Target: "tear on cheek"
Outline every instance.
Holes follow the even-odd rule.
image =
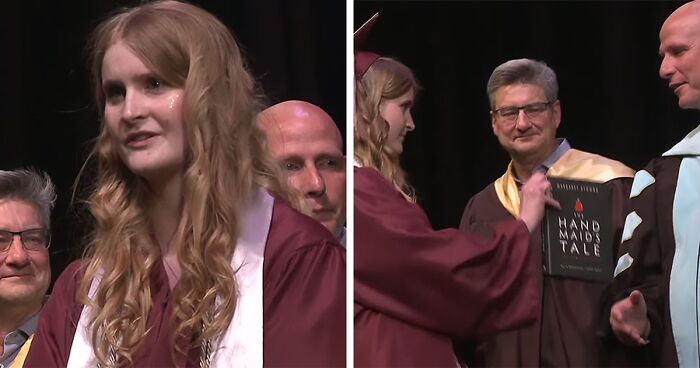
[[[180,97],[180,94],[175,94],[175,95],[170,97],[168,107],[172,110],[175,106],[176,102],[179,101]]]

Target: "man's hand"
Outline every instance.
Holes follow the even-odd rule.
[[[647,317],[647,308],[645,300],[641,292],[635,290],[626,298],[615,303],[611,309],[610,318],[610,323],[613,331],[619,340],[624,344],[630,346],[640,346],[650,343],[646,338],[649,333],[650,327],[650,323]]]

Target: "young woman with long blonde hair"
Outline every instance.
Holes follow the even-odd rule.
[[[397,60],[362,51],[356,51],[354,142],[355,146],[354,191],[355,310],[354,353],[356,366],[458,366],[452,343],[452,338],[472,338],[522,326],[535,321],[538,302],[535,272],[541,272],[537,262],[529,256],[530,232],[541,220],[545,203],[558,204],[546,194],[551,187],[542,174],[536,175],[523,186],[520,218],[497,225],[495,239],[490,244],[470,234],[455,229],[433,230],[424,212],[416,203],[414,191],[406,179],[399,161],[406,136],[416,128],[411,111],[419,86],[412,71]]]
[[[219,20],[199,7],[174,1],[159,1],[120,11],[99,25],[92,38],[92,68],[97,106],[102,122],[94,151],[98,165],[97,180],[88,204],[96,223],[84,260],[73,263],[62,273],[46,306],[27,361],[28,366],[111,367],[140,366],[328,366],[344,364],[345,259],[343,250],[321,225],[293,210],[284,200],[292,200],[265,151],[264,141],[254,122],[259,107],[255,85],[233,36]]]

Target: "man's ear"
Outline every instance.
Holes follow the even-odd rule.
[[[494,135],[498,135],[496,133],[496,125],[497,123],[496,118],[496,114],[492,111],[490,111],[490,116],[491,120],[492,130]]]
[[[560,124],[561,120],[561,105],[560,100],[556,100],[553,104],[552,109],[553,109],[553,113],[554,115],[556,128],[558,128]]]

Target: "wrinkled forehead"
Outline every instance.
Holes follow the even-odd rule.
[[[0,199],[0,227],[10,223],[22,223],[26,227],[39,227],[44,226],[42,217],[38,206],[31,202],[11,197]]]
[[[342,138],[339,130],[330,116],[321,109],[309,104],[293,103],[283,103],[270,108],[263,112],[260,117],[260,124],[268,136],[268,140],[275,139],[289,141],[324,141],[329,140],[339,147],[342,147]]]
[[[338,146],[339,151],[341,145],[339,132],[333,122],[324,121],[315,119],[309,119],[291,118],[276,124],[277,137],[283,141],[296,143],[297,142],[309,143],[320,142],[327,142],[331,145]]]

